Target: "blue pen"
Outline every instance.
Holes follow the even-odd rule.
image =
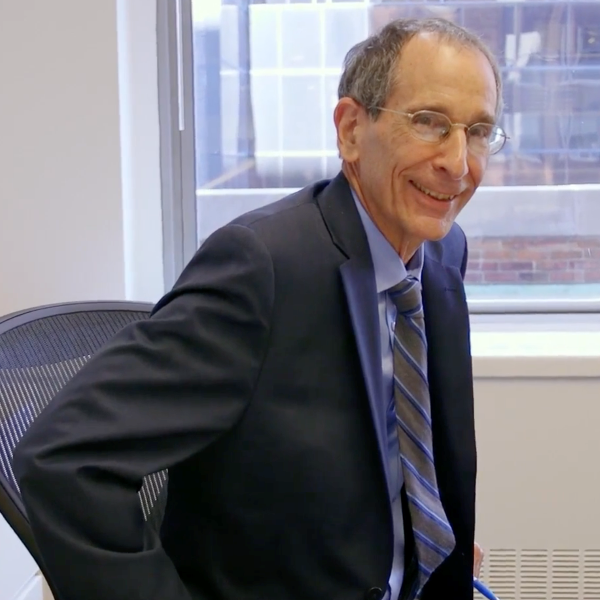
[[[480,581],[475,577],[473,579],[473,585],[476,590],[486,598],[489,600],[499,600],[493,593],[489,588],[488,588]]]

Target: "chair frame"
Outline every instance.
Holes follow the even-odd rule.
[[[64,315],[83,312],[114,311],[148,312],[155,306],[150,303],[123,301],[99,301],[93,302],[84,301],[78,302],[51,304],[14,312],[0,318],[0,336],[13,329],[47,317]],[[0,513],[17,536],[27,549],[42,572],[44,572],[43,563],[33,535],[23,502],[13,489],[2,473],[0,471]],[[48,582],[56,600],[60,599]]]

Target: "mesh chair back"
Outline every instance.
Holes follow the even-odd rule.
[[[151,305],[125,302],[78,303],[37,308],[0,319],[0,511],[35,558],[40,563],[12,468],[12,456],[15,447],[31,424],[61,389],[81,368],[93,354],[121,329],[132,322],[145,319],[150,315]],[[166,501],[166,489],[167,471],[146,476],[139,496],[145,519],[150,526],[158,531]]]

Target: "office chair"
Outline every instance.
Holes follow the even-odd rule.
[[[33,421],[67,382],[72,378],[93,354],[121,329],[130,323],[148,318],[153,305],[133,302],[80,302],[39,307],[0,317],[0,513],[31,554],[42,572],[56,600],[61,600],[58,591],[53,588],[51,580],[44,571],[43,561],[36,546],[12,467],[12,456],[15,447]],[[166,501],[167,471],[147,475],[139,493],[140,501],[147,526],[155,531],[159,530]]]

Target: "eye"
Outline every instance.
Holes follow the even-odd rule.
[[[433,121],[432,115],[428,113],[418,113],[413,116],[413,121],[416,125],[425,126],[430,126]]]
[[[470,136],[477,139],[488,140],[490,139],[494,130],[494,126],[488,124],[478,123],[470,127],[468,131]]]
[[[424,111],[416,113],[413,117],[413,124],[420,129],[426,128],[430,130],[434,130],[438,133],[442,134],[446,134],[450,127],[450,123],[444,115],[432,112]]]

